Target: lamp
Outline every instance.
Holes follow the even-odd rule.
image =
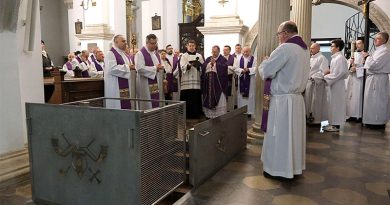
[[[80,5],[83,9],[84,10],[88,10],[89,8],[89,6],[90,0],[82,0],[81,4]],[[91,0],[91,3],[92,7],[96,6],[96,0]]]

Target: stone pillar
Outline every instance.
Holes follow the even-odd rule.
[[[296,22],[298,28],[298,32],[308,46],[310,46],[311,38],[311,34],[312,14],[312,1],[304,0],[293,0],[291,1],[292,5],[292,9],[291,18],[294,22]]]
[[[257,57],[258,65],[260,65],[264,56],[269,56],[274,49],[278,46],[278,40],[275,35],[280,24],[285,21],[289,20],[290,14],[290,0],[260,0],[259,9],[259,19],[258,42],[258,48]],[[262,113],[263,83],[257,70],[256,77],[256,93],[255,116],[255,122],[252,127],[248,132],[248,141],[262,142],[263,138],[263,135],[260,129]]]

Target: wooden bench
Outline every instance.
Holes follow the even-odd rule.
[[[64,79],[64,73],[57,70],[51,72],[53,77],[44,77],[44,85],[54,85],[54,91],[48,103],[53,104],[59,104],[89,99],[92,98],[104,97],[104,78],[82,78]]]

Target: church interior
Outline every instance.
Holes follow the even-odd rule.
[[[379,101],[385,107],[378,112],[389,112],[385,123],[364,123],[364,107],[379,102],[365,98],[366,79],[375,74],[364,71],[356,115],[347,106],[342,125],[328,131],[332,123],[327,117],[317,121],[314,109],[319,106],[313,96],[307,103],[307,96],[314,93],[307,87],[303,94],[306,105],[303,166],[302,174],[287,178],[270,177],[263,169],[262,153],[266,132],[261,130],[267,103],[264,91],[266,85],[257,69],[279,45],[278,36],[286,30],[278,30],[280,23],[290,20],[295,22],[300,36],[313,57],[312,46],[316,45],[328,63],[325,68],[332,70],[334,38],[344,41],[342,53],[348,63],[349,77],[343,78],[346,103],[351,103],[351,67],[358,66],[356,54],[366,52],[374,56],[378,46],[377,37],[390,32],[390,0],[146,0],[0,0],[0,62],[3,73],[0,77],[0,205],[44,205],[48,204],[75,205],[87,204],[230,205],[390,205],[390,123],[390,84],[386,79],[386,101]],[[224,65],[232,77],[213,108],[207,109],[211,104],[210,90],[202,91],[202,116],[193,118],[191,111],[196,92],[182,99],[185,75],[195,71],[208,73],[219,64],[213,55],[222,56],[229,46],[229,53]],[[123,64],[127,73],[114,79],[124,79],[128,87],[115,86],[115,95],[107,95],[107,71],[112,59],[115,65]],[[250,78],[249,102],[240,99],[242,79],[235,68],[244,65],[255,68]],[[146,87],[141,83],[140,61],[146,67],[154,67],[154,85],[148,77]],[[191,60],[183,73],[182,58],[193,53],[198,54]],[[323,84],[323,102],[329,102],[328,85]],[[253,67],[244,58],[248,55],[255,59]],[[192,62],[199,63],[199,57],[207,62],[197,68]],[[229,65],[229,56],[241,56]],[[213,75],[209,74],[205,84],[211,85]],[[390,78],[390,64],[383,64],[388,70],[386,77]],[[196,52],[190,52],[192,39],[196,47]],[[359,50],[358,41],[364,42],[364,51]],[[168,80],[169,71],[177,80]],[[149,49],[154,39],[155,45],[153,53]],[[160,71],[156,63],[157,59],[163,66]],[[224,113],[217,113],[222,103]],[[156,101],[152,92],[158,92]],[[311,77],[307,85],[315,82]],[[119,39],[125,42],[122,49]],[[387,40],[382,46],[390,46]],[[167,56],[173,56],[173,63]],[[148,92],[145,99],[144,90]]]

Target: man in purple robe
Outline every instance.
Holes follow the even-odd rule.
[[[220,54],[220,50],[219,46],[213,46],[212,51],[212,56],[208,57],[202,67],[202,95],[203,103],[202,101],[203,109],[204,113],[207,118],[214,118],[224,114],[227,112],[227,99],[228,75],[227,60]]]
[[[140,103],[140,109],[143,110],[159,107],[160,93],[160,89],[158,85],[157,74],[160,70],[164,70],[164,67],[161,63],[160,56],[157,51],[157,37],[153,34],[149,34],[146,38],[146,46],[142,47],[139,52],[135,55],[135,63],[138,76],[137,81],[137,98],[149,100],[153,100],[150,102],[144,101]]]

